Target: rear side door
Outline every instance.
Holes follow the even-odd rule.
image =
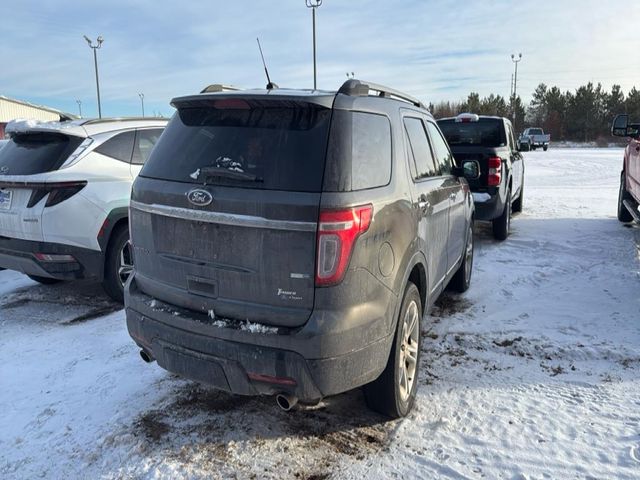
[[[515,143],[513,131],[511,124],[507,123],[506,126],[507,140],[510,153],[510,159],[512,171],[512,190],[511,194],[513,199],[518,198],[522,189],[524,176],[524,167],[522,155],[517,149]]]
[[[420,248],[427,260],[429,271],[429,294],[440,288],[447,273],[448,261],[449,209],[450,202],[448,180],[440,175],[432,151],[427,134],[424,116],[412,113],[403,117],[408,147],[407,149],[409,165],[413,180],[410,184],[412,188],[412,198],[416,219],[418,223],[418,240]]]
[[[640,202],[640,141],[636,140],[632,140],[630,143],[628,148],[629,156],[626,175],[627,179],[627,188],[636,201]]]
[[[443,188],[449,199],[449,228],[447,240],[447,273],[456,266],[462,254],[465,244],[468,223],[466,212],[467,191],[465,191],[463,181],[451,174],[453,163],[453,156],[439,128],[432,121],[428,121],[427,125],[437,169],[441,179]]]

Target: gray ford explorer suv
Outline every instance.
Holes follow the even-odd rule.
[[[232,393],[247,395],[275,395],[279,406],[288,411],[298,400],[310,403],[363,385],[368,406],[393,418],[407,415],[415,400],[420,361],[420,325],[424,314],[449,282],[460,292],[469,287],[473,257],[473,203],[466,179],[479,176],[477,161],[455,168],[449,148],[433,118],[420,101],[385,87],[350,79],[336,92],[277,89],[234,91],[207,89],[205,93],[173,99],[176,112],[133,186],[130,217],[134,270],[126,286],[125,305],[129,333],[141,349],[141,357],[170,371]]]

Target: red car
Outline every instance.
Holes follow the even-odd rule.
[[[626,137],[630,138],[629,143],[625,149],[623,167],[621,175],[618,203],[618,219],[623,222],[629,222],[633,220],[640,221],[640,214],[639,210],[640,198],[640,123],[629,123],[627,114],[617,115],[612,126],[612,135],[622,137]]]

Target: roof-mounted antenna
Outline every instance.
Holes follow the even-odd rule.
[[[260,38],[256,38],[259,48],[264,68],[268,83],[266,87],[268,91],[275,88],[279,88],[277,84],[271,82],[266,64],[259,39]]]

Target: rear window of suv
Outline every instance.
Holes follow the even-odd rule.
[[[438,124],[447,141],[451,147],[460,146],[487,147],[502,147],[507,145],[507,141],[502,119],[481,118],[476,122],[457,122],[453,119],[439,120]]]
[[[254,106],[241,100],[232,102],[232,108],[217,108],[210,106],[181,108],[170,122],[153,150],[140,175],[147,177],[173,181],[260,189],[317,192],[321,190],[331,110],[314,105],[297,103],[293,106]]]
[[[36,133],[27,133],[15,134],[11,139],[0,151],[0,173],[7,175],[28,175],[47,172],[58,169],[75,149],[83,142],[84,138],[55,133],[40,132]]]

